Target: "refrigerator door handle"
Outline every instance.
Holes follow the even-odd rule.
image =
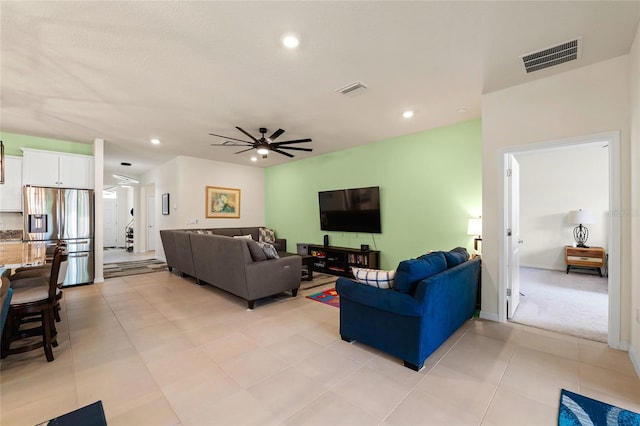
[[[59,205],[58,211],[59,225],[59,234],[58,238],[62,238],[66,235],[65,232],[65,216],[64,218],[63,213],[65,210],[65,198],[63,194],[59,188],[57,194],[58,192],[59,201],[58,205]]]
[[[69,252],[68,257],[76,257],[74,258],[83,257],[88,257],[89,255],[89,253],[70,253]]]

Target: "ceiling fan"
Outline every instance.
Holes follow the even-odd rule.
[[[270,137],[266,138],[267,128],[258,128],[262,136],[258,139],[240,127],[236,126],[236,128],[250,138],[253,141],[247,141],[221,135],[210,133],[210,135],[228,139],[228,140],[220,144],[210,144],[213,146],[244,146],[248,148],[234,153],[238,154],[255,149],[263,158],[267,157],[268,153],[272,151],[290,157],[295,156],[282,150],[290,150],[312,152],[311,148],[292,147],[288,145],[309,142],[313,140],[309,138],[277,142],[272,142],[286,131],[282,129],[276,130]]]

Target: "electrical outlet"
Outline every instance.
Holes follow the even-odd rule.
[[[4,222],[2,221],[0,221],[0,229],[3,229],[4,227]]]

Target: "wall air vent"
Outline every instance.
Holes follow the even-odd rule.
[[[526,73],[529,73],[571,61],[579,59],[581,55],[582,37],[581,37],[538,51],[527,54],[521,56]]]
[[[346,86],[336,90],[339,93],[345,95],[354,96],[359,94],[363,92],[367,89],[367,87],[364,83],[357,81],[355,82],[350,84]]]

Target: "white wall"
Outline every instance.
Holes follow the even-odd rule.
[[[595,223],[587,226],[589,233],[587,245],[607,248],[609,215],[609,176],[608,149],[600,144],[540,150],[515,155],[520,165],[520,229],[523,242],[520,248],[520,266],[560,270],[565,270],[564,253],[564,245],[575,245],[573,234],[574,225],[568,223],[568,211],[583,209],[594,212]]]
[[[263,226],[265,221],[264,198],[264,169],[183,156],[179,156],[143,175],[139,186],[155,184],[155,195],[158,205],[156,211],[156,229],[184,229]],[[229,188],[237,188],[241,190],[240,218],[212,219],[205,218],[205,204],[206,186],[215,186]],[[161,215],[161,197],[163,193],[170,193],[170,215]],[[159,233],[156,240],[156,257],[164,260],[164,254]],[[196,224],[186,223],[193,219],[197,220]]]
[[[483,250],[482,289],[482,315],[487,318],[499,318],[498,296],[499,280],[499,243],[501,212],[502,157],[505,149],[533,145],[540,143],[611,131],[620,131],[621,159],[621,204],[623,211],[630,211],[630,136],[629,55],[620,57],[499,91],[483,95],[482,104],[483,142]],[[630,217],[622,215],[621,220],[621,295],[622,304],[620,314],[621,340],[630,339],[631,271]]]
[[[631,281],[633,286],[632,305],[632,324],[630,354],[638,374],[640,377],[640,262],[636,261],[640,258],[640,246],[636,243],[640,240],[640,25],[635,37],[630,56],[631,114],[632,177],[631,194],[632,209],[631,220],[632,226],[631,239],[637,244],[632,244],[632,259],[636,260],[632,265]]]

